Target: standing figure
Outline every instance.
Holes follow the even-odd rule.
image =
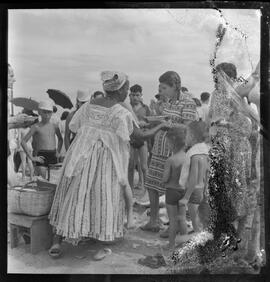
[[[103,88],[106,93],[106,97],[98,99],[93,103],[87,102],[75,113],[69,125],[70,130],[76,134],[75,138],[71,144],[66,155],[49,217],[56,234],[53,245],[48,252],[53,257],[58,257],[61,253],[61,242],[63,237],[76,244],[84,237],[94,238],[101,241],[110,242],[123,237],[124,233],[124,222],[125,198],[128,212],[128,225],[132,225],[132,195],[128,180],[129,144],[131,134],[135,138],[141,138],[141,134],[134,118],[130,111],[120,104],[126,99],[129,87],[128,76],[120,72],[104,71],[101,75],[103,83]],[[106,256],[106,249],[99,249],[94,258],[98,260]],[[154,130],[143,137],[147,138],[162,128],[166,128],[168,124],[161,124]]]
[[[51,123],[50,121],[53,111],[53,104],[49,101],[43,101],[39,103],[39,108],[38,110],[41,117],[41,121],[31,127],[30,131],[25,135],[21,142],[22,147],[24,150],[27,156],[31,161],[36,162],[37,171],[38,175],[40,175],[44,178],[46,178],[46,168],[51,164],[56,164],[62,147],[63,141],[59,128],[56,124]],[[31,139],[32,137],[36,146],[36,156],[32,156],[26,143]],[[58,139],[58,145],[56,149],[56,136]]]
[[[137,161],[137,165],[139,176],[139,181],[141,185],[142,190],[144,191],[144,184],[145,180],[148,170],[148,166],[147,162],[148,158],[148,150],[147,141],[139,140],[141,142],[135,142],[135,140],[131,140],[130,145],[130,151],[129,174],[129,182],[132,189],[133,189],[134,179],[135,161]],[[144,121],[145,117],[150,115],[150,111],[147,105],[144,104],[142,98],[142,87],[139,85],[133,85],[130,89],[130,103],[135,114],[139,122]]]
[[[145,184],[149,194],[150,206],[150,219],[148,223],[140,228],[143,230],[154,232],[159,232],[160,228],[159,219],[159,196],[165,193],[164,183],[162,182],[164,169],[166,160],[171,156],[172,152],[169,147],[166,135],[168,131],[160,130],[155,136],[151,159]],[[181,80],[179,74],[173,71],[168,71],[160,76],[159,81],[159,92],[160,96],[168,98],[168,102],[162,104],[163,107],[162,114],[167,116],[171,119],[173,126],[177,127],[178,124],[187,124],[196,119],[196,104],[189,96],[180,92],[181,86]]]

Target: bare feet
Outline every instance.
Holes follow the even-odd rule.
[[[140,227],[143,231],[148,231],[156,233],[160,231],[160,226],[157,224],[153,224],[149,222],[145,225]]]
[[[57,244],[53,244],[53,245],[49,250],[48,252],[51,257],[54,258],[58,258],[60,257],[62,253],[61,246],[60,244],[56,243]]]

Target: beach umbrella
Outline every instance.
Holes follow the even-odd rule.
[[[16,97],[18,98],[13,98],[10,102],[16,106],[21,107],[25,109],[33,111],[34,110],[38,110],[38,105],[40,104],[36,101],[31,99],[32,98],[20,97]]]
[[[48,89],[47,92],[49,96],[55,103],[56,104],[60,106],[65,109],[65,108],[69,109],[73,108],[73,104],[72,104],[71,100],[68,95],[67,95],[61,91],[56,89]]]

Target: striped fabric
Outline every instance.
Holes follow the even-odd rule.
[[[123,187],[128,181],[129,141],[129,136],[132,135],[134,119],[129,111],[120,105],[117,104],[110,108],[85,103],[75,114],[69,126],[76,134],[75,138],[66,154],[51,210],[49,217],[51,225],[55,228],[57,234],[62,236],[69,241],[75,244],[83,237],[89,237],[103,241],[112,241],[123,236],[124,210],[125,205],[124,200]]]
[[[180,124],[184,122],[185,121],[194,121],[196,118],[196,105],[194,101],[192,99],[184,98],[184,99],[177,101],[173,104],[174,103],[168,103],[164,104],[163,115],[171,116],[170,117],[173,123]],[[169,157],[171,154],[170,150],[167,143],[166,136],[166,131],[160,130],[156,135],[152,153],[156,155]]]
[[[165,167],[165,163],[167,159],[167,157],[158,156],[156,155],[152,155],[152,156],[149,167],[147,176],[145,181],[145,185],[146,189],[150,189],[158,191],[160,195],[164,194],[166,190],[163,183],[162,184],[163,172]]]
[[[169,147],[166,136],[167,131],[160,130],[155,136],[154,143],[152,151],[152,156],[145,185],[146,188],[155,190],[159,192],[159,194],[163,194],[165,191],[164,185],[161,182],[163,177],[163,173],[166,160],[172,153]],[[163,114],[171,117],[172,122],[176,124],[180,124],[186,121],[194,121],[196,118],[196,104],[192,99],[187,96],[182,96],[181,100],[176,101],[176,103],[168,103],[164,104]]]

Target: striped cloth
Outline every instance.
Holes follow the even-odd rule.
[[[152,157],[150,163],[148,172],[145,183],[145,187],[148,189],[152,189],[157,191],[162,195],[165,191],[164,185],[162,183],[163,174],[165,163],[167,159],[172,153],[169,147],[166,136],[167,131],[161,130],[155,135],[154,145],[152,151]],[[169,116],[174,124],[181,124],[186,121],[194,121],[196,118],[196,105],[194,101],[188,96],[184,96],[182,95],[181,99],[173,103],[164,103],[163,115]]]

